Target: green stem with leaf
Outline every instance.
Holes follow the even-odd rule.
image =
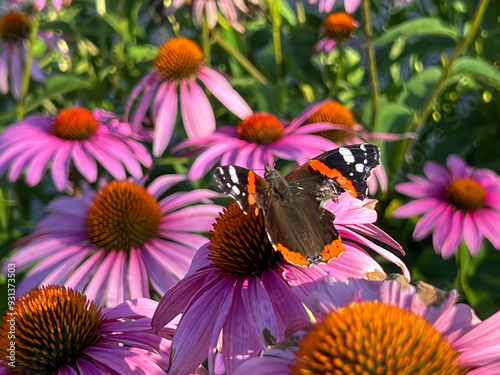
[[[438,81],[429,95],[420,112],[415,118],[413,122],[413,127],[416,132],[425,122],[432,111],[433,104],[443,89],[448,78],[454,63],[470,45],[475,38],[487,7],[489,3],[489,0],[480,0],[478,4],[471,22],[470,30],[467,35],[456,48],[453,55],[446,65]]]
[[[470,252],[467,246],[463,240],[456,254],[457,272],[457,277],[455,283],[455,287],[458,291],[463,292],[467,297],[467,293],[471,290],[468,284],[467,276],[468,277],[471,258]]]
[[[31,73],[32,63],[34,52],[34,47],[38,33],[39,25],[39,13],[36,13],[31,23],[31,28],[29,38],[29,44],[28,53],[26,58],[25,65],[22,89],[17,113],[17,120],[23,119],[25,110],[26,98],[28,92],[30,80]]]
[[[375,121],[379,103],[379,93],[378,78],[374,47],[370,46],[369,44],[373,34],[370,15],[371,16],[370,0],[362,0],[361,5],[361,9],[362,27],[368,47],[367,46],[368,68],[368,73],[371,90],[371,100],[372,102],[370,120],[370,131],[373,132],[375,125]]]
[[[345,67],[346,52],[344,46],[343,41],[339,40],[337,43],[337,48],[339,52],[339,55],[337,61],[336,59],[337,65],[337,72],[334,85],[333,86],[329,92],[328,97],[333,97],[336,93],[338,89],[340,81],[342,80],[344,75]]]
[[[116,71],[114,72],[112,81],[114,86],[116,90],[119,88],[120,76],[122,62],[125,46],[125,33],[126,35],[128,21],[127,20],[127,2],[123,0],[122,5],[122,12],[120,21],[119,26],[119,39],[115,59],[115,63]]]
[[[303,5],[303,0],[296,0],[296,5],[297,17],[299,24],[305,24],[306,20],[304,4]]]
[[[213,37],[214,41],[221,47],[230,55],[236,59],[247,72],[251,74],[257,81],[266,86],[269,83],[267,79],[247,58],[239,51],[235,48],[218,32],[214,30]]]

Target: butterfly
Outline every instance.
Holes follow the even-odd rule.
[[[310,160],[283,177],[279,172],[267,164],[263,178],[248,169],[233,165],[217,167],[214,176],[219,189],[234,198],[245,213],[250,209],[261,209],[264,216],[266,232],[274,248],[282,253],[287,261],[300,266],[309,266],[330,260],[337,257],[345,250],[338,232],[335,228],[333,222],[335,218],[334,214],[323,208],[322,203],[328,196],[335,200],[342,192],[347,192],[354,197],[363,200],[367,195],[368,186],[367,182],[373,169],[381,162],[379,148],[372,144],[360,144],[340,147],[326,152]]]

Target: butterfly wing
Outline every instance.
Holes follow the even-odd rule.
[[[274,199],[268,200],[265,212],[265,222],[268,235],[275,249],[281,252],[287,261],[300,266],[308,266],[322,262],[326,262],[337,257],[345,250],[343,246],[339,235],[333,224],[334,215],[320,206],[321,202],[314,195],[296,195],[290,203]]]
[[[337,196],[344,191],[361,200],[366,198],[368,186],[367,183],[373,169],[380,164],[380,152],[378,147],[372,144],[360,144],[345,146],[326,152],[311,160],[290,173],[285,178],[291,185],[295,184],[299,190],[312,191],[316,191],[317,195],[322,196],[329,194],[333,196]]]
[[[225,166],[217,167],[214,174],[215,181],[221,191],[233,197],[245,214],[248,213],[249,206],[256,203],[262,208],[261,202],[266,193],[269,188],[267,181],[246,168],[231,165],[229,166]]]

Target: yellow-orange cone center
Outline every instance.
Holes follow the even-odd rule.
[[[447,188],[445,194],[445,198],[447,202],[453,205],[460,210],[473,211],[482,207],[485,200],[485,192],[479,183],[472,179],[468,178],[462,178],[453,181]]]
[[[133,247],[141,246],[146,241],[154,236],[158,229],[161,218],[161,211],[157,199],[150,195],[145,188],[128,181],[112,181],[97,193],[88,208],[86,218],[86,225],[89,236],[96,246],[108,250],[129,250]]]
[[[0,36],[4,41],[11,42],[16,42],[29,37],[31,26],[29,18],[26,14],[21,13],[17,12],[9,12],[0,18]]]
[[[253,143],[262,144],[269,144],[281,138],[284,129],[283,126],[277,117],[271,114],[261,112],[257,112],[244,119],[238,124],[237,131],[239,138]]]
[[[327,16],[324,21],[323,24],[326,33],[333,38],[342,41],[348,38],[354,30],[356,26],[356,22],[351,16],[346,13],[342,12],[332,13]]]
[[[324,104],[315,112],[310,116],[306,123],[315,123],[324,122],[338,125],[342,125],[346,127],[346,130],[341,130],[337,129],[321,131],[316,134],[333,141],[333,142],[340,143],[344,141],[344,139],[352,135],[352,131],[350,131],[356,123],[354,116],[350,110],[342,104],[337,102],[329,102]]]
[[[171,39],[161,47],[154,61],[154,63],[158,71],[165,80],[176,80],[190,77],[196,74],[203,62],[204,58],[203,53],[198,45],[194,42],[186,38],[179,37]]]
[[[73,107],[72,108],[61,110],[55,118],[52,125],[52,133],[58,137],[67,140],[86,140],[91,138],[95,133],[99,124],[94,118],[91,112],[85,108]]]
[[[251,206],[247,215],[245,215],[236,202],[232,202],[220,215],[216,220],[211,233],[209,249],[212,250],[207,257],[212,261],[212,265],[218,268],[221,273],[228,274],[237,277],[255,275],[260,275],[264,270],[272,269],[279,260],[281,255],[275,251],[267,236],[262,213],[255,206]]]
[[[86,357],[83,351],[96,343],[100,336],[99,331],[101,327],[103,318],[100,307],[80,293],[64,287],[56,286],[48,286],[32,290],[21,296],[3,318],[0,334],[0,358],[4,361],[13,355],[15,367],[10,366],[4,362],[0,364],[8,370],[7,374],[21,374],[25,375],[46,374],[57,374],[63,366],[76,366],[76,360]],[[12,353],[8,349],[13,347]]]
[[[291,366],[292,373],[303,375],[363,375],[367,374],[416,375],[459,375],[467,372],[457,364],[459,353],[455,351],[444,337],[428,322],[423,318],[398,307],[378,302],[351,303],[353,304],[329,314],[310,331],[306,337],[302,339],[296,352],[296,363]]]

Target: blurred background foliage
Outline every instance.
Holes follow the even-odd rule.
[[[374,36],[368,40],[360,27],[342,49],[334,49],[331,53],[314,54],[314,48],[324,16],[317,11],[317,7],[302,2],[270,0],[250,5],[250,16],[245,17],[245,32],[241,34],[234,30],[220,14],[217,28],[211,32],[195,29],[187,5],[169,16],[162,1],[118,0],[75,0],[60,12],[45,11],[40,14],[40,30],[51,30],[63,38],[59,45],[67,54],[56,51],[46,53],[47,47],[41,39],[37,40],[34,51],[48,77],[44,85],[31,81],[25,109],[26,114],[39,112],[54,113],[73,104],[89,108],[101,107],[123,115],[130,90],[151,67],[159,47],[171,37],[181,35],[197,41],[210,56],[206,63],[228,75],[233,86],[256,111],[267,111],[289,120],[311,103],[329,98],[340,101],[352,110],[359,122],[375,132],[418,132],[418,139],[380,144],[390,184],[388,192],[377,194],[379,219],[377,224],[401,243],[406,252],[404,260],[410,269],[414,280],[422,280],[444,289],[454,288],[458,268],[453,258],[445,261],[433,251],[431,237],[417,243],[411,238],[415,220],[399,220],[391,217],[391,211],[408,200],[393,190],[394,185],[405,180],[408,173],[421,174],[424,162],[431,159],[443,164],[450,153],[461,155],[471,166],[489,168],[500,174],[500,71],[500,1],[491,1],[472,39],[468,41],[475,12],[483,2],[472,0],[429,0],[408,2],[404,0],[372,0],[370,16]],[[14,241],[31,232],[44,213],[43,206],[58,194],[47,180],[31,189],[22,182],[9,185],[5,176],[1,179],[0,202],[0,253],[3,260]],[[483,249],[466,267],[472,291],[459,297],[474,307],[482,319],[500,309],[500,253],[487,241],[483,241]],[[191,162],[189,158],[177,158],[168,151],[156,161],[154,175],[170,172],[186,173]],[[379,90],[377,110],[373,115],[373,95],[369,85],[367,48],[374,48]],[[0,124],[3,128],[16,121],[17,103],[11,96],[1,96],[0,101]],[[237,124],[237,118],[210,95],[218,125]],[[278,28],[283,61],[277,64],[272,33]],[[195,182],[196,187],[214,187],[211,178]],[[359,9],[353,16],[362,24],[361,13]],[[175,144],[184,135],[180,133],[170,144]],[[398,272],[390,265],[385,263],[388,271]],[[277,1],[279,13],[271,12]]]

